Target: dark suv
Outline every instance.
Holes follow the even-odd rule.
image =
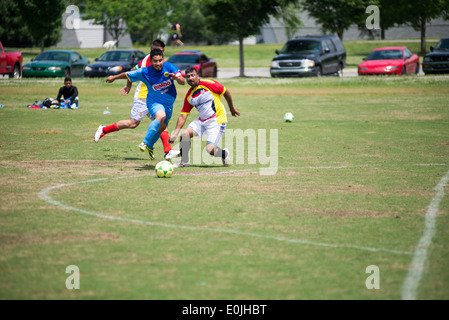
[[[344,47],[340,40],[337,36],[308,36],[289,40],[284,46],[281,51],[276,50],[277,56],[273,58],[271,65],[270,72],[272,77],[287,77],[310,76],[318,76],[330,74],[341,76],[346,64],[346,52]]]
[[[449,38],[442,38],[438,43],[434,49],[432,46],[430,48],[432,52],[424,56],[423,61],[422,67],[425,74],[442,73],[449,73]]]

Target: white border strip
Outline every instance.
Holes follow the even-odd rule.
[[[449,180],[449,170],[435,188],[436,194],[429,206],[425,216],[425,226],[424,233],[421,238],[414,253],[414,256],[402,288],[402,300],[416,300],[418,287],[424,271],[425,263],[427,259],[427,253],[429,248],[432,243],[432,239],[436,231],[436,217],[438,213],[440,203],[444,195],[444,188]]]
[[[54,190],[75,185],[109,180],[112,179],[126,179],[146,176],[150,174],[146,174],[142,175],[137,175],[120,177],[104,178],[95,179],[77,182],[66,184],[62,184],[43,189],[37,194],[41,199],[53,205],[69,210],[92,216],[99,218],[123,222],[170,228],[174,228],[186,230],[199,231],[205,231],[219,233],[225,233],[243,236],[275,240],[279,241],[299,244],[310,245],[334,248],[346,248],[355,249],[373,252],[383,252],[404,255],[411,255],[413,252],[381,248],[375,248],[363,246],[350,245],[334,244],[282,237],[270,236],[253,233],[227,229],[220,229],[169,224],[118,217],[85,210],[67,205],[55,200],[49,196],[49,193]],[[256,171],[247,169],[245,170],[235,170],[216,172],[214,174],[223,174],[243,172]],[[211,173],[202,174],[198,173],[192,175],[207,175]]]

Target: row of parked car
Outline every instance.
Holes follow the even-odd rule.
[[[288,77],[334,75],[341,76],[346,64],[346,51],[339,38],[335,36],[322,36],[318,37],[303,37],[289,40],[280,51],[276,49],[276,54],[271,63],[270,72],[272,77]],[[143,51],[132,49],[120,49],[106,52],[93,63],[89,63],[88,59],[75,51],[69,50],[50,50],[42,53],[22,67],[22,77],[56,77],[63,76],[82,77],[104,77],[129,71],[147,55]],[[420,69],[419,56],[403,46],[377,48],[371,52],[358,67],[358,75],[401,74],[417,74]],[[217,77],[217,62],[198,50],[186,50],[172,55],[168,60],[183,71],[190,67],[196,67],[202,77]],[[449,73],[449,38],[442,38],[435,47],[431,47],[431,52],[423,57],[422,68],[425,74],[444,73]],[[0,73],[7,73],[16,78],[20,76],[21,56],[17,57],[17,53],[0,53]],[[7,67],[7,61],[13,65]]]
[[[119,49],[105,52],[101,57],[95,59],[95,63],[89,63],[88,59],[75,51],[67,50],[51,50],[43,52],[35,58],[29,63],[25,64],[23,68],[23,77],[52,77],[67,76],[78,77],[82,76],[89,77],[105,77],[110,75],[114,75],[129,71],[147,55],[140,50],[130,49]],[[215,61],[204,54],[197,50],[190,51],[182,51],[171,56],[168,61],[178,66],[181,70],[185,70],[189,67],[196,66],[202,77],[217,77],[217,66]]]
[[[342,72],[346,65],[346,52],[344,47],[339,38],[335,36],[324,36],[320,37],[305,37],[289,40],[284,46],[281,51],[276,50],[277,56],[273,58],[271,65],[270,72],[272,77],[285,77],[333,75],[341,76]],[[401,46],[385,47],[374,49],[358,67],[358,75],[407,74],[418,74],[420,67],[419,57],[416,53],[412,53],[407,47]],[[422,69],[425,74],[449,73],[449,38],[443,38],[438,43],[435,48],[431,46],[431,53],[424,56],[423,60]]]

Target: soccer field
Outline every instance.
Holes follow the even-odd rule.
[[[79,110],[31,110],[25,106],[56,94],[63,81],[34,79],[14,81],[0,80],[0,169],[0,230],[1,234],[0,299],[211,299],[215,300],[378,299],[449,299],[449,199],[446,192],[449,175],[449,79],[444,77],[409,77],[284,79],[261,79],[253,78],[220,80],[230,91],[241,117],[230,119],[222,146],[229,146],[233,157],[232,166],[224,167],[202,151],[206,142],[198,139],[192,143],[192,167],[175,169],[172,178],[162,179],[155,177],[154,166],[164,156],[161,143],[155,145],[156,161],[151,161],[137,147],[144,137],[149,121],[145,119],[137,129],[111,133],[94,144],[93,136],[99,124],[107,125],[129,117],[133,95],[122,97],[119,92],[125,83],[106,84],[103,79],[73,79],[80,93]],[[169,130],[173,130],[188,86],[178,87],[178,96]],[[66,286],[72,280],[69,265],[79,269],[79,289],[68,290]],[[283,121],[285,112],[293,112],[295,119],[291,124]],[[198,115],[194,110],[188,121]]]

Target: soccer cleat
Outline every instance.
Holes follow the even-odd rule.
[[[94,137],[94,141],[97,142],[105,135],[103,132],[103,128],[106,126],[100,125],[97,130],[97,132],[96,132]]]
[[[222,158],[223,166],[229,166],[230,162],[229,150],[226,148],[222,150],[225,152],[226,152],[226,157],[224,158]]]
[[[147,152],[151,160],[154,160],[155,158],[154,154],[153,149],[149,148],[143,141],[138,147],[142,152]]]
[[[172,167],[176,168],[185,167],[189,167],[190,165],[190,163],[184,163],[181,161],[172,165],[174,166]]]
[[[180,151],[178,150],[170,150],[169,152],[165,154],[165,159],[169,161],[170,161],[175,158],[179,156],[180,155]]]

